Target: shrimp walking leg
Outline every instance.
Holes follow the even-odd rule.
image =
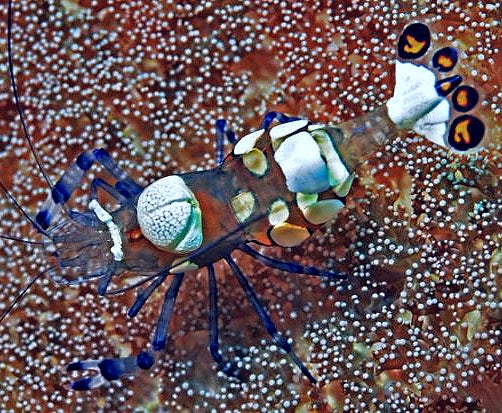
[[[290,344],[278,331],[275,325],[262,304],[245,276],[232,258],[228,254],[225,258],[231,269],[245,293],[247,298],[253,307],[273,341],[284,351],[289,355],[301,371],[305,377],[307,377],[311,383],[315,384],[317,381],[297,355]]]
[[[228,122],[224,119],[218,119],[215,124],[216,132],[216,152],[217,162],[221,165],[224,159],[224,141],[226,137],[228,142],[234,145],[237,141],[236,135],[232,129],[228,127]],[[262,120],[260,128],[263,129],[268,129],[274,121],[278,121],[280,123],[285,123],[301,119],[298,117],[291,117],[279,112],[273,111],[267,113]]]
[[[221,165],[224,159],[224,144],[225,136],[230,144],[235,144],[236,140],[236,136],[232,129],[229,128],[225,119],[218,119],[215,124],[216,130],[216,155],[218,164]]]
[[[332,271],[323,270],[315,267],[307,266],[292,262],[277,259],[261,254],[246,244],[242,244],[238,249],[269,267],[281,270],[289,273],[310,275],[324,277],[331,279],[338,280],[348,278],[345,274]]]
[[[280,123],[286,123],[302,119],[299,117],[291,117],[284,114],[280,112],[272,111],[267,113],[262,121],[260,128],[267,129],[269,128],[274,121],[278,121]]]
[[[238,374],[235,364],[224,360],[219,348],[219,332],[218,321],[217,284],[213,265],[207,265],[208,274],[209,294],[209,348],[212,358],[218,365],[221,371],[230,376],[237,376]]]
[[[138,293],[135,301],[128,311],[128,316],[132,318],[136,316],[142,307],[146,302],[153,292],[163,283],[169,273],[165,272],[164,273],[158,274],[154,280],[145,288]]]
[[[114,187],[99,179],[94,181],[91,185],[93,193],[96,194],[97,188],[100,187],[109,193],[119,201],[132,198],[144,189],[126,174],[113,160],[107,151],[103,149],[94,149],[94,150],[81,153],[77,158],[65,171],[52,190],[36,217],[37,223],[44,229],[48,228],[60,211],[62,207],[71,197],[73,193],[79,186],[86,172],[90,169],[94,162],[100,163],[117,182]]]
[[[139,370],[149,370],[155,361],[154,351],[143,351],[138,354],[127,357],[111,358],[107,358],[100,360],[87,360],[70,363],[67,367],[67,371],[72,371],[95,370],[97,374],[77,380],[72,383],[73,390],[86,390],[101,386],[102,384],[123,378],[129,376],[134,376]],[[167,342],[168,326],[171,318],[175,302],[185,273],[179,273],[174,275],[170,285],[166,292],[160,315],[157,322],[156,329],[152,342],[152,346],[155,351],[163,350]],[[129,310],[128,314],[133,317],[137,314],[141,307],[153,291],[165,280],[167,273],[159,275],[149,287],[139,293],[138,297]]]
[[[125,196],[121,194],[121,192],[112,185],[100,178],[94,178],[91,183],[91,200],[98,198],[98,188],[104,191],[114,198],[118,203],[123,204],[126,200],[131,198]]]
[[[93,370],[98,372],[98,374],[77,380],[72,383],[72,390],[87,390],[99,387],[107,381],[113,381],[128,376],[132,376],[140,370],[147,370],[151,368],[155,361],[153,353],[149,351],[144,351],[135,356],[119,358],[113,358],[98,360],[89,360],[70,363],[67,367],[67,372],[86,370]]]
[[[184,275],[184,273],[176,273],[166,293],[160,315],[156,327],[152,344],[154,350],[163,350],[167,344],[168,327],[172,314],[174,306]]]

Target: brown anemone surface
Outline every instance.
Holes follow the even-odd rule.
[[[270,312],[279,329],[293,339],[294,348],[320,382],[312,387],[270,340],[225,264],[218,265],[221,341],[224,354],[241,358],[247,379],[238,382],[218,373],[207,350],[207,284],[205,271],[190,273],[178,297],[167,350],[153,370],[88,392],[73,392],[64,366],[77,359],[124,356],[147,348],[165,289],[161,287],[135,319],[126,318],[135,292],[109,297],[98,297],[95,282],[64,287],[43,276],[0,325],[0,410],[23,411],[319,411],[386,412],[499,410],[502,402],[502,333],[501,158],[502,40],[500,4],[484,2],[284,1],[193,1],[15,0],[13,4],[13,56],[20,97],[37,154],[53,183],[81,150],[105,146],[124,169],[144,184],[167,174],[214,167],[214,121],[225,117],[240,136],[256,128],[266,111],[275,110],[325,123],[338,123],[380,107],[393,93],[396,38],[405,25],[416,20],[428,24],[433,34],[433,49],[451,43],[460,50],[459,72],[483,97],[476,111],[487,127],[484,149],[468,156],[455,155],[412,134],[403,134],[362,165],[340,217],[299,247],[290,250],[268,249],[267,254],[346,272],[351,276],[342,288],[317,279],[273,271],[236,253],[235,257]],[[0,41],[0,178],[31,216],[45,198],[48,188],[33,160],[14,107],[7,69],[7,43]],[[0,311],[4,311],[31,278],[48,267],[47,253],[37,246],[0,239]],[[44,240],[4,196],[0,201],[1,234],[33,240]],[[72,201],[71,207],[84,209],[90,184],[88,179]],[[0,11],[1,33],[6,33],[7,15],[5,6]]]

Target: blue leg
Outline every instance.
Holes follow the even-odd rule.
[[[77,390],[87,390],[98,387],[108,382],[129,376],[133,376],[141,370],[149,370],[156,360],[153,351],[144,351],[136,355],[127,357],[115,358],[110,358],[99,360],[87,360],[70,363],[67,367],[67,371],[73,371],[94,370],[98,374],[80,379],[72,383],[72,389]],[[154,350],[161,350],[165,348],[167,340],[168,327],[177,295],[183,279],[184,273],[173,274],[173,279],[165,295],[164,301],[157,324],[152,344]],[[131,317],[135,316],[152,293],[165,279],[169,273],[161,273],[149,286],[139,293],[134,303],[131,307],[128,313]]]
[[[235,144],[236,140],[236,136],[232,129],[229,128],[225,119],[218,119],[216,122],[216,154],[218,165],[222,164],[224,157],[224,142],[225,136],[230,144]]]
[[[97,162],[101,164],[117,181],[115,186],[118,191],[127,198],[131,198],[142,192],[144,188],[138,184],[131,178],[127,174],[127,173],[120,168],[118,166],[113,159],[104,148],[93,149],[93,153]]]
[[[112,197],[120,204],[124,203],[127,199],[131,198],[129,196],[125,196],[118,190],[116,188],[100,178],[94,178],[91,183],[91,199],[98,199],[98,188],[108,193]]]
[[[155,358],[152,352],[148,351],[144,351],[135,356],[97,360],[78,361],[69,364],[67,367],[68,372],[72,371],[95,370],[97,374],[74,381],[71,386],[73,390],[79,391],[88,390],[99,387],[108,381],[108,382],[129,376],[134,376],[139,370],[147,370],[151,368],[155,362]]]
[[[223,358],[219,350],[218,323],[218,316],[217,293],[217,286],[215,277],[214,268],[212,264],[207,266],[208,273],[209,295],[209,308],[210,342],[209,349],[210,347],[210,352],[215,362],[221,365]]]
[[[110,265],[106,268],[106,273],[101,276],[99,281],[97,290],[99,295],[103,296],[106,295],[107,290],[112,278],[116,273],[117,267],[117,261],[112,261]]]
[[[324,277],[331,279],[335,279],[342,280],[347,278],[346,274],[319,269],[315,267],[307,266],[292,262],[275,259],[261,254],[246,244],[242,244],[237,248],[240,250],[254,258],[269,267],[281,270],[289,273],[302,274]]]
[[[119,199],[131,198],[141,192],[143,188],[135,182],[124,171],[118,167],[106,150],[102,149],[94,149],[94,150],[81,153],[77,158],[65,171],[59,180],[55,185],[36,217],[37,223],[44,229],[48,228],[61,210],[64,204],[69,200],[73,193],[79,186],[85,174],[91,167],[94,162],[100,163],[117,181],[112,194],[110,185],[99,179],[92,184],[94,188],[101,187],[114,196],[119,194],[123,197]]]
[[[266,114],[261,124],[260,128],[267,129],[269,128],[272,123],[276,120],[280,123],[284,123],[291,122],[296,120],[300,120],[302,118],[296,117],[290,117],[280,112],[276,112],[274,111]]]
[[[209,347],[212,358],[218,365],[221,371],[230,376],[236,377],[239,373],[236,366],[234,364],[224,360],[219,349],[218,324],[218,314],[217,291],[217,286],[213,264],[207,266],[208,273],[209,295],[209,334],[210,338]]]
[[[73,220],[84,226],[92,228],[98,228],[102,223],[97,217],[95,213],[90,211],[86,212],[81,212],[73,210],[68,210],[68,216]]]
[[[154,350],[161,350],[165,348],[167,341],[168,327],[170,319],[171,318],[174,306],[184,275],[184,273],[174,274],[173,279],[166,293],[160,315],[156,327],[152,344]]]
[[[128,311],[128,316],[132,318],[136,316],[142,307],[151,295],[163,282],[166,278],[168,274],[166,273],[161,273],[145,288],[138,293],[136,297],[135,301]]]
[[[263,305],[259,300],[256,294],[244,275],[230,256],[229,255],[225,257],[225,259],[229,265],[240,284],[253,307],[273,341],[284,351],[288,354],[304,375],[313,384],[318,383],[304,364],[299,358],[293,350],[291,346],[288,342],[278,331]]]

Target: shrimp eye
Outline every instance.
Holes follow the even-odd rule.
[[[424,55],[430,46],[431,37],[430,32],[427,26],[421,23],[414,23],[405,28],[399,39],[397,48],[399,57],[403,59],[415,59]]]
[[[432,66],[436,69],[441,72],[446,72],[452,70],[458,60],[458,52],[455,48],[451,47],[444,47],[435,53],[432,59]]]
[[[164,250],[179,253],[185,253],[195,250],[201,245],[203,238],[201,212],[198,201],[193,193],[181,178],[177,176],[170,176],[159,179],[145,188],[138,199],[137,208],[137,219],[143,235],[157,247]]]
[[[454,109],[460,112],[466,112],[474,108],[478,102],[479,98],[478,92],[472,86],[463,85],[456,89],[452,96],[452,101]]]
[[[481,141],[483,137],[485,129],[483,122],[475,116],[469,115],[463,115],[454,119],[450,127],[448,138],[448,142],[455,150],[462,151],[466,151],[477,146]]]

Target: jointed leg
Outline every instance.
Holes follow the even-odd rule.
[[[217,292],[217,286],[215,277],[214,268],[212,264],[207,266],[208,273],[209,295],[209,328],[210,344],[209,346],[210,352],[215,362],[221,365],[223,358],[219,350],[218,323],[218,315]]]
[[[224,156],[224,142],[225,136],[230,144],[235,144],[236,140],[236,136],[232,129],[229,128],[225,119],[218,119],[216,122],[216,152],[217,162],[219,165],[223,162]]]
[[[246,244],[241,244],[238,249],[254,258],[269,267],[281,270],[289,273],[302,274],[324,277],[332,279],[347,279],[345,274],[332,271],[323,270],[315,267],[307,266],[292,262],[275,259],[261,254]]]
[[[98,374],[77,380],[72,383],[72,389],[76,391],[93,389],[102,385],[107,381],[113,381],[125,377],[134,375],[141,370],[147,370],[151,368],[155,362],[155,358],[152,352],[148,351],[144,351],[135,356],[97,360],[93,360],[79,361],[71,363],[67,366],[67,371],[95,370]]]
[[[142,307],[151,295],[164,281],[169,273],[160,273],[149,285],[138,293],[136,297],[135,301],[128,311],[128,316],[132,318],[136,316]]]
[[[280,123],[286,123],[302,119],[298,117],[292,117],[282,114],[284,113],[278,112],[273,111],[268,113],[267,113],[262,121],[260,128],[268,129],[272,123],[276,120]]]
[[[129,197],[124,196],[118,189],[100,178],[94,178],[91,183],[91,193],[90,200],[98,199],[98,188],[108,193],[112,197],[120,204],[124,203]]]
[[[238,373],[234,364],[224,360],[219,349],[218,324],[218,314],[217,291],[217,287],[214,268],[211,264],[207,266],[208,273],[209,295],[209,333],[210,341],[209,346],[210,352],[214,360],[222,371],[229,376],[236,376]]]
[[[167,342],[168,328],[174,305],[185,273],[178,273],[173,275],[173,279],[166,293],[160,315],[158,319],[154,336],[152,343],[154,350],[163,350],[165,347]]]
[[[116,189],[124,196],[127,198],[131,198],[140,193],[144,188],[138,184],[131,178],[129,177],[127,173],[120,168],[118,166],[113,159],[105,149],[101,148],[92,150],[97,162],[101,164],[117,181],[115,185]]]
[[[315,384],[317,381],[296,354],[288,342],[278,331],[270,317],[256,295],[256,294],[247,280],[245,276],[230,256],[228,254],[225,259],[245,292],[248,299],[251,303],[255,311],[264,325],[265,328],[272,338],[275,343],[291,357],[294,362],[305,376],[308,378],[311,383]]]
[[[147,370],[151,368],[155,361],[155,356],[153,351],[143,351],[136,355],[127,357],[113,358],[108,358],[100,360],[87,360],[70,363],[67,367],[67,371],[95,370],[98,373],[90,377],[82,378],[72,383],[73,390],[86,390],[98,387],[108,382],[129,376],[133,376],[141,370]],[[164,301],[157,324],[155,333],[152,342],[152,346],[155,351],[164,349],[167,341],[168,326],[183,277],[184,273],[173,274],[173,279],[165,295]],[[128,314],[133,317],[137,314],[142,306],[155,289],[164,281],[168,274],[161,274],[145,289],[139,293],[136,300],[129,310]]]
[[[122,170],[115,163],[106,150],[102,149],[95,149],[80,154],[77,158],[65,171],[59,180],[55,185],[36,217],[36,221],[44,229],[48,228],[63,206],[70,198],[81,182],[85,174],[90,168],[95,161],[101,164],[117,181],[114,187],[100,179],[96,179],[91,185],[95,194],[98,187],[104,189],[119,201],[130,198],[141,192],[143,188],[139,185]]]

